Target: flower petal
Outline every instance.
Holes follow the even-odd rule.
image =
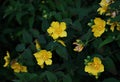
[[[44,64],[44,60],[42,59],[37,59],[38,65],[43,65]]]
[[[51,65],[52,64],[52,60],[50,59],[49,59],[45,61],[46,65]]]
[[[60,28],[64,31],[66,28],[66,23],[62,22],[60,24]]]
[[[65,31],[63,31],[60,35],[60,37],[66,37],[67,36],[67,32]]]

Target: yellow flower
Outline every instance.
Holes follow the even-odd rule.
[[[114,0],[101,0],[101,2],[99,3],[101,7],[97,10],[101,16],[103,14],[106,12],[107,12],[109,6],[112,2]]]
[[[77,52],[81,52],[83,50],[84,46],[83,42],[80,40],[75,40],[77,41],[72,43],[77,46],[73,49],[73,50]]]
[[[110,4],[110,0],[101,0],[100,4],[99,2],[100,6],[104,7],[102,6],[108,6]]]
[[[100,18],[95,18],[94,21],[95,24],[92,26],[92,32],[94,32],[94,34],[93,34],[95,37],[99,37],[104,33],[105,29],[106,22]]]
[[[53,39],[58,39],[60,37],[66,37],[67,36],[67,32],[65,31],[66,29],[66,23],[64,22],[58,23],[60,22],[52,22],[51,25],[47,30],[47,31],[52,38],[53,36]]]
[[[9,65],[10,61],[10,55],[8,51],[7,52],[6,54],[8,55],[4,57],[5,63],[3,66],[3,67],[7,67]]]
[[[37,50],[39,51],[41,48],[39,43],[37,39],[35,41],[36,46],[35,44]]]
[[[117,30],[120,31],[120,24],[117,24]]]
[[[20,65],[18,62],[15,61],[11,63],[11,67],[14,71],[14,72],[18,73],[21,72],[27,72],[27,67],[25,66]]]
[[[44,50],[40,50],[39,52],[34,53],[34,55],[37,61],[37,64],[41,66],[42,69],[44,66],[44,61],[46,65],[51,65],[52,63],[52,59],[51,61],[52,55],[53,54],[49,51]]]
[[[110,25],[110,29],[113,33],[115,29],[115,26],[117,30],[120,31],[120,26],[119,22],[115,21],[117,22],[109,22],[112,20],[107,20],[107,24]]]
[[[88,62],[87,65],[86,65],[84,70],[86,71],[84,72],[88,72],[90,74],[94,75],[96,78],[97,79],[99,74],[102,72],[104,72],[104,65],[102,63],[100,58],[98,57],[94,57],[92,62]]]
[[[107,11],[108,7],[106,6],[102,6],[104,7],[101,7],[97,10],[101,16],[103,14]]]

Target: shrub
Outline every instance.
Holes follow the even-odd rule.
[[[120,70],[119,72],[120,66],[119,67],[120,59],[120,17],[119,13],[120,9],[120,1],[118,0],[59,0],[2,0],[0,4],[1,15],[0,16],[0,28],[1,32],[0,37],[0,51],[1,55],[0,62],[0,71],[1,69],[0,80],[2,82],[79,82],[83,81],[88,82],[90,81],[95,82],[114,82],[112,81],[119,82],[120,80]]]

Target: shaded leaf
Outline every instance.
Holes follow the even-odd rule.
[[[66,60],[68,59],[68,54],[67,50],[64,46],[60,45],[56,48],[56,52],[58,55]]]
[[[36,29],[30,29],[30,32],[33,37],[38,38],[39,36],[39,31]]]
[[[42,23],[42,31],[45,32],[47,31],[47,28],[49,28],[49,24],[47,20],[43,20]]]
[[[99,48],[100,48],[105,45],[113,41],[114,40],[112,36],[108,36],[101,44],[100,42]]]
[[[104,79],[103,82],[120,82],[120,81],[114,78],[106,78],[108,79]]]
[[[29,27],[32,28],[34,23],[34,16],[30,17],[28,23],[29,21]]]
[[[106,71],[108,71],[114,74],[118,74],[117,73],[116,67],[113,61],[110,57],[108,57],[104,60],[104,64]]]
[[[32,73],[16,73],[15,75],[21,80],[17,82],[30,82],[33,78],[37,77],[37,75]],[[15,80],[15,82],[16,82],[16,81]]]
[[[46,73],[47,78],[49,82],[57,82],[57,78],[55,74],[49,71],[44,72]]]
[[[52,41],[48,43],[46,47],[47,50],[51,50],[51,51],[56,49],[57,45],[58,46],[57,42]]]
[[[70,76],[71,75],[65,75],[63,79],[63,82],[72,82],[72,80]]]
[[[24,30],[23,33],[22,38],[24,43],[31,43],[32,41],[32,37],[28,31]]]
[[[40,43],[41,44],[46,44],[46,40],[44,35],[39,35],[38,40]]]
[[[21,43],[22,44],[19,44],[16,46],[16,50],[17,52],[21,52],[25,50],[25,44]]]

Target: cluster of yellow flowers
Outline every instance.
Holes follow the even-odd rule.
[[[93,60],[89,62],[89,60],[85,60],[86,64],[85,69],[84,68],[85,72],[89,72],[88,73],[95,76],[96,78],[97,79],[100,73],[103,72],[104,72],[104,65],[102,63],[100,58],[99,57],[95,57],[92,59]]]
[[[35,40],[35,44],[37,52],[36,52],[33,54],[36,59],[38,65],[42,68],[44,68],[44,62],[47,65],[52,65],[52,53],[51,51],[43,50],[42,50],[38,40]],[[57,39],[60,37],[65,37],[67,36],[67,32],[65,31],[66,27],[66,24],[64,22],[58,23],[60,22],[52,22],[51,27],[49,27],[47,31],[52,38],[62,44],[63,46],[67,46],[63,43],[65,42],[61,40],[56,40]],[[85,72],[89,72],[87,73],[94,75],[97,79],[99,74],[100,73],[104,71],[104,67],[100,59],[101,58],[95,57],[91,60],[93,61],[87,62],[87,63],[85,67]],[[95,18],[94,23],[95,21],[95,25],[92,26],[92,32],[94,32],[94,36],[97,37],[101,36],[102,34],[103,32],[104,34],[106,22],[100,18]],[[12,61],[11,63],[11,67],[14,71],[15,72],[19,73],[20,72],[27,72],[27,67],[25,66],[23,66],[16,61]],[[84,47],[84,43],[81,40],[77,39],[76,42],[72,43],[77,46],[74,49],[74,51],[80,52],[82,51]],[[5,62],[4,67],[8,66],[10,62],[10,55],[8,51],[7,52],[7,56],[4,57]]]
[[[17,73],[22,72],[27,72],[27,67],[25,66],[20,65],[18,62],[14,61],[11,62],[11,67],[14,71],[15,72]],[[10,62],[10,55],[8,51],[7,52],[6,54],[8,55],[4,57],[5,62],[6,63],[2,66],[5,67],[9,66]]]
[[[66,29],[66,23],[64,22],[60,22],[60,23],[56,21],[54,21],[50,24],[52,25],[47,29],[48,34],[55,40],[64,46],[66,46],[64,42],[64,41],[57,39],[60,37],[66,37],[67,36],[67,32],[65,31]],[[43,50],[42,51],[40,45],[37,40],[35,40],[37,52],[35,53],[34,54],[35,57],[37,61],[37,64],[42,68],[44,68],[44,63],[47,65],[52,65],[52,59],[51,61],[52,55],[51,51]]]
[[[116,30],[120,31],[120,22],[114,21],[116,22],[111,22],[111,19],[109,19],[106,21],[98,17],[97,16],[94,20],[94,25],[91,26],[94,37],[99,37],[105,32],[106,28],[105,29],[106,25],[110,26],[110,29],[113,33],[115,28],[116,28]],[[97,10],[99,13],[101,15],[105,13],[107,14],[110,12],[106,13],[108,11],[108,7],[112,2],[113,4],[114,0],[101,0],[101,2],[99,3],[101,7]],[[111,17],[113,18],[117,15],[114,14],[114,16],[112,13]],[[113,13],[115,13],[114,11]]]
[[[66,27],[66,23],[64,22],[60,22],[54,21],[50,24],[52,25],[47,29],[48,34],[56,41],[63,45],[64,46],[66,46],[64,42],[65,41],[59,40],[59,38],[66,37],[67,37]],[[44,68],[44,64],[48,65],[52,65],[53,61],[52,63],[52,52],[50,51],[44,50],[46,49],[41,49],[41,47],[38,40],[35,40],[35,44],[37,52],[36,52],[33,54],[36,60],[38,65],[42,68]],[[117,31],[118,29],[120,32],[120,24],[117,22],[112,23],[109,21],[107,21],[107,22],[102,19],[98,17],[97,16],[94,20],[94,25],[91,26],[93,34],[95,37],[99,37],[105,32],[106,28],[105,29],[106,24],[110,25],[111,26],[110,28],[113,32],[115,27],[117,27]],[[99,75],[102,72],[104,72],[104,65],[102,63],[101,59],[98,57],[92,57],[94,58],[90,60],[90,61],[86,59],[85,69],[84,70],[90,74],[94,75],[97,79]],[[14,62],[11,62],[11,67],[14,71],[15,72],[19,73],[20,72],[27,72],[27,67],[25,66],[23,66],[16,61],[12,61]],[[97,10],[101,16],[103,14],[107,11],[109,5],[110,5],[112,0],[101,0],[100,5],[101,7]],[[79,40],[76,40],[76,42],[72,43],[77,46],[72,50],[79,52],[81,52],[83,49],[85,45],[84,44],[81,40],[77,39]],[[7,56],[4,57],[5,63],[3,66],[6,67],[9,65],[10,61],[10,55],[8,51],[7,52]]]

